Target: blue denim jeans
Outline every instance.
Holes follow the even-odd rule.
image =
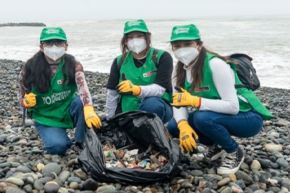
[[[208,111],[197,111],[189,113],[188,120],[191,127],[196,131],[199,136],[199,142],[206,145],[219,145],[223,149],[229,153],[234,152],[238,146],[237,142],[230,136],[234,136],[244,138],[252,137],[253,136],[260,132],[263,126],[263,121],[262,117],[258,114],[252,111],[246,112],[240,112],[236,115],[230,115]],[[178,137],[179,133],[176,122],[173,118],[168,124],[167,128],[173,137]]]
[[[154,113],[161,119],[163,123],[166,123],[172,119],[173,114],[171,106],[162,99],[163,98],[157,97],[147,97],[143,99],[140,104],[139,109],[140,110],[152,113]]]
[[[66,150],[72,145],[72,143],[67,134],[67,130],[66,128],[62,128],[52,127],[44,125],[38,123],[34,123],[37,129],[44,146],[44,149],[50,154],[56,154],[61,155],[65,154]],[[85,135],[86,128],[86,124],[84,120],[83,105],[79,97],[76,97],[71,104],[69,111],[72,119],[73,120],[73,124],[76,129],[75,132],[75,141],[79,143],[82,143],[84,139]]]

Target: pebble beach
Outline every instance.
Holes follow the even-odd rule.
[[[18,86],[18,75],[23,62],[14,60],[0,60],[0,173],[0,193],[37,193],[48,192],[71,193],[125,193],[165,193],[170,192],[177,193],[188,193],[192,192],[203,193],[285,193],[290,192],[290,90],[265,87],[258,89],[256,93],[273,114],[274,119],[264,122],[263,131],[254,137],[246,139],[238,139],[239,143],[243,146],[246,152],[245,160],[238,172],[227,176],[218,175],[214,164],[209,164],[199,160],[197,155],[191,155],[188,162],[181,162],[179,166],[181,172],[167,183],[157,183],[144,186],[114,183],[104,183],[91,178],[78,166],[77,159],[79,151],[78,147],[72,146],[65,156],[50,155],[43,152],[41,141],[34,126],[28,119],[23,126],[22,111],[19,106],[17,94]],[[86,71],[86,77],[97,113],[101,115],[104,114],[105,97],[108,74]],[[206,148],[200,148],[201,154]]]

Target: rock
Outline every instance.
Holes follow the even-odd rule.
[[[40,172],[44,169],[45,166],[43,165],[45,164],[39,163],[36,165],[37,170]]]
[[[81,179],[77,177],[73,176],[71,177],[69,177],[67,181],[70,182],[74,182],[81,183]]]
[[[74,189],[78,189],[79,188],[79,184],[76,182],[71,182],[69,185],[70,188]]]
[[[24,186],[23,189],[24,190],[26,190],[24,191],[29,193],[32,192],[33,188],[32,190],[32,185],[30,184],[28,184]]]
[[[59,175],[59,180],[63,183],[69,178],[70,174],[70,172],[68,171],[62,171]]]
[[[45,193],[58,193],[58,191],[60,187],[55,181],[51,181],[47,182],[44,186],[44,189]]]
[[[275,123],[276,126],[282,127],[286,127],[290,125],[289,121],[284,119],[278,119],[278,122]]]
[[[290,190],[290,179],[288,178],[283,178],[281,182],[281,185],[289,190]]]
[[[97,193],[113,193],[117,192],[116,188],[112,185],[106,185],[99,187],[96,192]]]
[[[229,187],[227,187],[220,192],[222,193],[232,193],[232,189]]]
[[[289,190],[287,188],[283,187],[282,187],[280,192],[278,193],[289,193]]]
[[[27,140],[25,139],[21,139],[16,143],[19,144],[21,147],[21,145],[24,146],[28,144]]]
[[[10,167],[11,165],[11,163],[7,162],[2,163],[0,164],[0,168]]]
[[[244,181],[242,180],[238,180],[234,183],[237,185],[241,188],[244,189],[246,186]]]
[[[258,190],[254,191],[254,193],[265,193],[265,191],[263,190]]]
[[[243,162],[240,167],[240,169],[246,171],[244,170],[248,171],[249,169],[249,165],[248,165],[244,162]]]
[[[259,161],[262,167],[265,168],[270,168],[271,166],[271,161],[267,159],[259,159]]]
[[[275,131],[272,131],[267,135],[271,138],[279,138],[280,136],[280,134],[279,133]]]
[[[39,190],[43,190],[44,188],[44,184],[43,180],[39,179],[35,181],[33,185],[35,189]]]
[[[192,170],[191,175],[196,176],[202,176],[203,175],[203,171],[199,170]]]
[[[58,191],[58,193],[69,193],[68,189],[61,187]]]
[[[230,182],[232,180],[228,177],[225,178],[221,180],[216,184],[219,186],[224,186]]]
[[[26,166],[21,165],[17,167],[16,170],[16,171],[24,173],[28,173],[32,171]]]
[[[2,134],[4,135],[0,135],[0,144],[4,144],[6,141],[7,135]]]
[[[263,147],[265,147],[266,151],[271,152],[278,152],[282,151],[282,145],[278,144],[267,144]]]
[[[272,186],[277,186],[278,184],[278,180],[274,179],[272,179],[268,178],[267,181],[267,183],[271,185]]]
[[[6,183],[7,182],[20,186],[24,185],[24,184],[23,180],[15,177],[8,177],[10,178],[6,179]]]
[[[181,185],[182,188],[191,188],[194,186],[192,184],[187,181],[185,183],[184,181]]]
[[[210,188],[206,188],[200,193],[212,193],[212,192]]]
[[[276,160],[276,164],[277,162],[278,164],[281,168],[287,168],[289,165],[288,161],[287,161],[283,158],[279,158]]]
[[[259,171],[261,169],[261,165],[259,161],[257,160],[253,160],[252,165],[251,163],[251,167],[252,171]]]
[[[232,182],[236,182],[237,180],[237,178],[235,174],[229,174],[228,176]]]
[[[25,192],[18,188],[14,187],[8,187],[6,191],[6,193],[25,193]]]
[[[231,188],[233,193],[244,193],[244,192],[241,187],[240,187],[237,185],[233,185]]]
[[[245,180],[243,181],[247,184],[251,184],[253,182],[253,178],[246,173],[242,171],[237,171],[236,173],[237,179]]]
[[[6,191],[7,187],[8,187],[7,183],[3,182],[0,182],[0,191],[1,193]]]
[[[43,172],[42,170],[44,176],[51,176],[51,174],[55,173],[57,176],[61,171],[61,166],[56,163],[50,163],[44,166],[46,167],[43,168]]]
[[[87,176],[85,172],[84,172],[80,169],[76,170],[74,172],[76,175],[77,176],[81,179],[84,180],[88,179],[87,178]]]
[[[90,178],[86,180],[82,183],[81,188],[81,190],[97,190],[98,186],[98,183],[94,180],[91,178]]]

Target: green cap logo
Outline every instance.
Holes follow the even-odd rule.
[[[176,34],[184,33],[188,33],[190,29],[188,28],[190,27],[185,27],[183,28],[176,28],[174,32]]]
[[[171,42],[181,40],[195,40],[200,39],[200,34],[198,29],[195,25],[191,24],[190,25],[174,26],[172,30],[171,38],[170,40]]]
[[[47,28],[43,28],[43,29],[40,36],[40,41],[45,41],[53,39],[57,39],[67,41],[67,38],[65,33],[63,29],[59,27],[45,27]]]
[[[145,20],[132,20],[134,21],[129,21],[125,22],[124,29],[124,34],[126,34],[134,31],[145,32],[145,33],[149,32],[146,24],[144,21]]]

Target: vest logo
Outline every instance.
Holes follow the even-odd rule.
[[[59,85],[63,85],[64,81],[65,80],[57,80],[57,84]]]
[[[209,86],[205,86],[203,87],[198,87],[193,90],[196,92],[209,91],[210,90]]]
[[[65,91],[57,93],[53,93],[52,95],[48,96],[46,96],[42,97],[43,103],[46,105],[52,105],[57,102],[64,100],[70,95],[71,91],[72,90],[69,90]]]
[[[143,72],[143,76],[144,78],[152,76],[155,72],[158,72],[156,71],[152,71],[144,73]]]

